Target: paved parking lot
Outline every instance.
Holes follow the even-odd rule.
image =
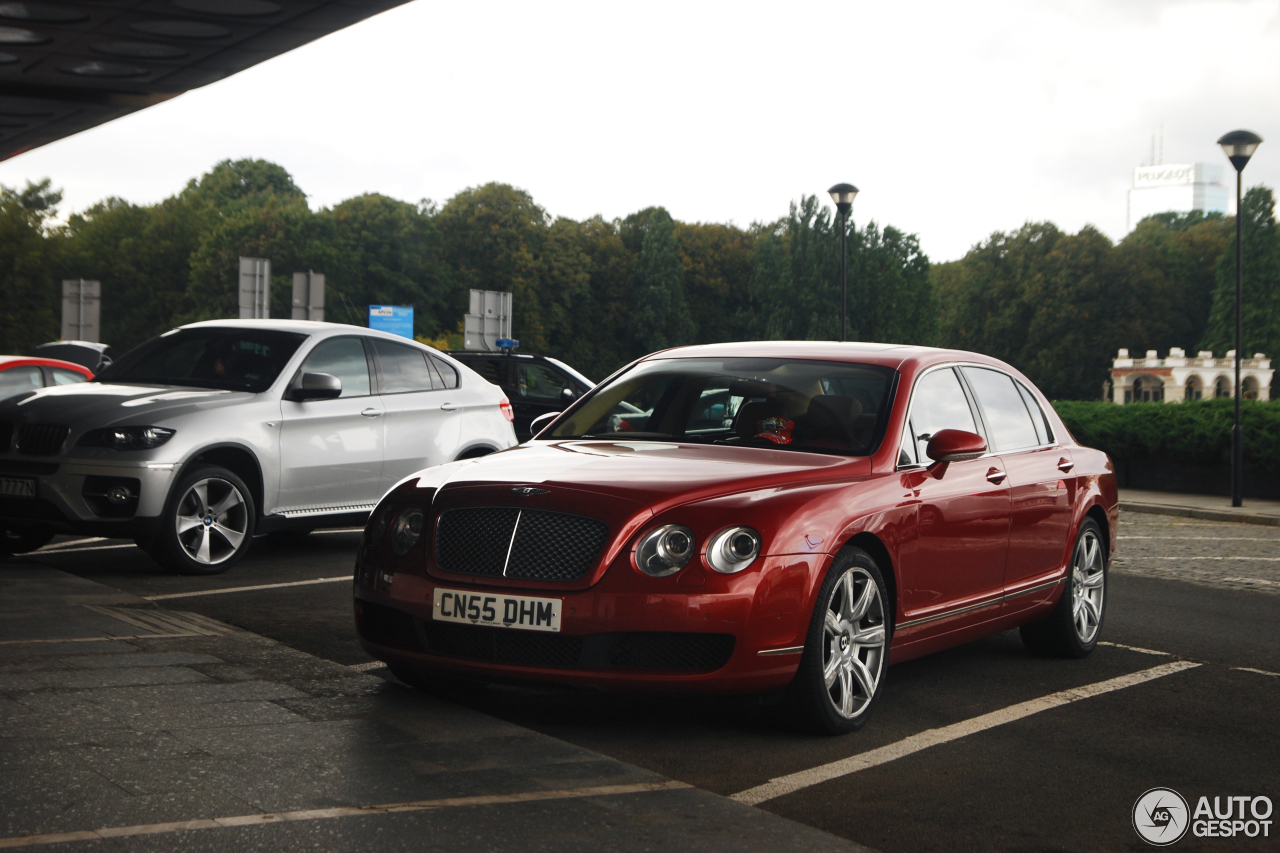
[[[1120,555],[1114,564],[1104,646],[1084,661],[1046,660],[1027,654],[1015,631],[891,668],[883,702],[865,731],[836,739],[800,735],[780,724],[772,710],[752,700],[620,695],[497,687],[456,691],[436,697],[762,809],[884,851],[1014,850],[1145,850],[1130,825],[1130,810],[1138,796],[1153,786],[1172,787],[1194,804],[1200,796],[1280,795],[1280,737],[1275,733],[1280,684],[1280,528],[1123,513]],[[351,667],[370,663],[353,639],[348,578],[359,534],[351,531],[263,539],[233,573],[210,579],[168,576],[129,543],[86,541],[60,543],[18,561],[52,566],[182,611],[190,611],[276,639],[293,648]],[[1174,849],[1279,850],[1274,831],[1268,838],[1182,839]]]

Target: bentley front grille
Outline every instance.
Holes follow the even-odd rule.
[[[557,512],[500,507],[447,509],[440,517],[437,529],[435,552],[437,564],[442,570],[457,573],[540,581],[567,582],[582,579],[595,563],[608,538],[608,525],[599,519]]]

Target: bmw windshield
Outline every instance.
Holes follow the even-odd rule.
[[[98,374],[95,382],[190,386],[260,393],[271,386],[307,335],[266,329],[197,328],[177,330],[147,341]]]
[[[781,358],[692,358],[648,360],[602,387],[545,436],[554,439],[611,439],[697,442],[852,455],[869,455],[879,444],[885,428],[895,373],[891,368],[853,363]]]

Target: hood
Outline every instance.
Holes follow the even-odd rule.
[[[90,382],[44,388],[24,397],[11,398],[0,404],[0,419],[21,423],[58,423],[81,429],[130,424],[162,425],[164,420],[204,409],[240,402],[256,396],[247,392],[175,386],[116,385]]]
[[[643,503],[657,513],[668,507],[713,496],[783,484],[791,485],[870,474],[870,459],[761,448],[672,443],[644,442],[567,441],[563,442],[536,442],[477,459],[450,472],[444,491],[471,487],[530,485],[561,487]]]

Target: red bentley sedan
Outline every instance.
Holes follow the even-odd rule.
[[[1077,445],[1044,397],[1015,368],[975,353],[893,345],[816,342],[755,342],[686,347],[653,354],[628,366],[534,429],[535,439],[507,451],[424,470],[393,487],[370,518],[354,574],[355,613],[361,643],[404,682],[421,685],[443,675],[482,681],[518,680],[662,690],[783,691],[784,700],[806,727],[835,734],[860,728],[883,689],[887,665],[1019,626],[1025,645],[1040,653],[1081,658],[1095,648],[1104,619],[1108,562],[1115,548],[1118,503],[1113,467],[1104,453]]]

